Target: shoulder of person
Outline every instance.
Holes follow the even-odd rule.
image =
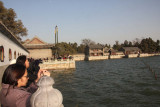
[[[31,95],[31,93],[27,92],[27,90],[23,88],[17,88],[13,89],[13,92],[11,93],[15,94],[15,95],[17,99],[27,97]]]

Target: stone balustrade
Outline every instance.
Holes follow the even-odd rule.
[[[53,61],[49,60],[48,62],[44,62],[41,64],[39,64],[39,65],[41,69],[54,70],[58,70],[71,69],[75,69],[76,65],[75,67],[75,60],[69,60],[69,59],[66,61],[56,61],[58,60]]]
[[[39,87],[36,92],[32,95],[30,102],[31,102],[31,106],[34,107],[64,107],[62,103],[63,99],[62,95],[60,91],[54,88],[53,89],[53,84],[55,83],[52,77],[47,76],[43,76],[38,82],[37,84]]]

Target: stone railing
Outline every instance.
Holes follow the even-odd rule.
[[[39,65],[41,69],[54,70],[58,70],[71,69],[75,69],[76,68],[75,64],[75,60],[71,60],[70,62],[70,60],[66,61],[58,61],[57,60],[53,61],[43,62],[44,63],[40,64]]]
[[[75,59],[73,60],[78,61],[83,61],[85,58],[85,56],[77,56],[73,58]]]
[[[43,60],[43,63],[47,62],[51,62],[64,61],[74,61],[74,59],[57,59],[53,60]]]
[[[30,102],[31,102],[31,106],[34,107],[64,107],[62,103],[63,99],[62,95],[60,91],[54,88],[53,89],[53,84],[55,83],[53,79],[51,77],[47,76],[43,76],[38,82],[37,84],[39,87],[36,92],[32,95]]]
[[[90,56],[86,58],[88,59],[86,60],[90,60],[88,61],[93,60],[104,60],[109,58],[106,56]]]
[[[95,51],[91,50],[88,52],[93,53],[103,53],[103,51],[101,50]]]
[[[109,59],[115,59],[124,58],[126,56],[124,55],[110,55]]]

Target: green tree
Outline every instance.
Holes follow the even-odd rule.
[[[26,36],[27,36],[27,30],[24,26],[21,20],[16,20],[17,16],[15,12],[12,8],[9,9],[5,8],[2,1],[0,1],[0,21],[2,21],[5,26],[17,37],[17,39],[21,40],[21,37]]]
[[[132,47],[133,46],[131,41],[129,41],[129,45],[127,46]]]
[[[113,49],[118,50],[122,47],[119,43],[119,41],[115,41],[115,44],[113,45]]]
[[[156,42],[153,41],[152,38],[148,37],[150,38],[143,39],[140,44],[140,49],[141,47],[142,52],[147,53],[152,53],[156,52],[157,47],[156,48],[157,44],[156,46]]]
[[[124,42],[124,47],[128,47],[129,45],[128,41],[126,39]]]
[[[140,45],[141,41],[139,38],[135,38],[137,39],[133,40],[133,46],[135,47],[139,47],[140,49]]]
[[[73,49],[77,51],[78,45],[76,42],[74,43],[72,43],[70,44]]]
[[[85,45],[81,44],[80,43],[80,47],[79,45],[77,49],[78,53],[84,53],[85,51]]]
[[[68,56],[68,55],[77,53],[77,51],[70,45],[72,44],[67,44],[66,42],[63,42],[56,44],[55,48],[53,50],[53,54],[55,54],[55,53],[59,56]]]
[[[109,44],[105,44],[104,47],[106,47],[110,49],[111,48],[110,44],[108,45]]]
[[[157,40],[156,45],[156,52],[160,52],[160,40]]]

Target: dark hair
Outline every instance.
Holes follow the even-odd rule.
[[[26,59],[27,59],[25,55],[22,55],[18,57],[16,61],[17,64],[21,64],[25,65],[25,63]]]
[[[13,65],[9,65],[5,70],[2,78],[2,83],[7,84],[9,84],[9,88],[7,90],[6,97],[9,92],[9,89],[12,85],[14,87],[18,85],[18,81],[17,83],[18,79],[20,79],[25,73],[25,69],[26,69],[24,65],[20,64],[11,64]]]
[[[26,87],[29,87],[31,83],[35,81],[37,78],[37,74],[39,71],[40,67],[39,66],[39,62],[40,64],[39,60],[33,60],[28,64],[30,64],[28,70],[27,68],[29,79],[27,83]]]
[[[21,78],[24,74],[25,73],[25,69],[26,69],[24,65],[20,64],[11,64],[13,65],[9,65],[4,72],[2,79],[2,83],[11,85],[16,86],[18,85],[17,80]]]

